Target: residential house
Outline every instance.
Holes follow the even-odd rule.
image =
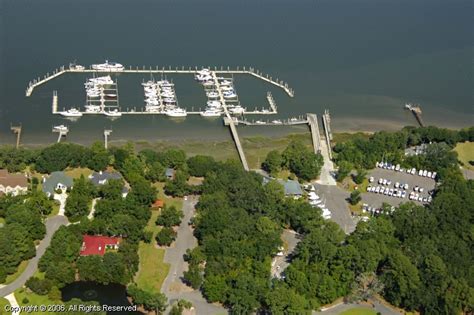
[[[113,179],[118,180],[122,179],[122,175],[117,172],[102,171],[98,172],[94,172],[88,177],[95,186],[100,186],[106,184],[109,180]],[[129,189],[124,185],[122,189],[122,197],[126,197],[129,191]]]
[[[158,199],[152,204],[152,208],[157,209],[162,209],[164,206],[164,201],[162,199]]]
[[[49,177],[45,178],[43,178],[43,192],[45,192],[48,197],[55,194],[56,190],[62,190],[63,192],[67,190],[68,188],[72,188],[73,184],[73,179],[64,173],[64,172],[57,171],[52,173],[51,173]]]
[[[117,250],[121,241],[121,237],[113,237],[94,235],[83,235],[83,241],[80,253],[81,256],[98,255],[103,256],[107,249]]]
[[[10,194],[15,196],[21,194],[26,193],[28,189],[28,182],[27,177],[23,174],[18,174],[10,173],[5,169],[0,169],[0,193],[6,194]]]

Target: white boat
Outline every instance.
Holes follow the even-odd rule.
[[[81,65],[78,65],[74,63],[70,63],[69,68],[71,70],[85,70],[85,67]]]
[[[176,99],[171,97],[172,98],[164,98],[163,101],[165,103],[171,104],[176,103]]]
[[[66,132],[68,131],[68,127],[64,125],[57,125],[59,126],[54,126],[53,129],[53,131],[60,132]]]
[[[207,109],[203,112],[200,112],[200,115],[204,117],[217,117],[221,116],[221,111],[214,109]]]
[[[107,93],[103,95],[107,98],[117,98],[117,94],[109,93]]]
[[[103,114],[109,117],[121,117],[122,115],[122,113],[117,110],[119,109],[115,109],[113,110],[103,111]]]
[[[106,62],[102,64],[94,64],[91,66],[93,70],[112,72],[122,71],[124,70],[124,66],[122,64],[114,62],[109,62],[107,59]]]
[[[213,82],[215,81],[209,80],[202,82],[202,85],[206,87],[209,87],[214,86],[215,83]]]
[[[225,91],[229,92],[231,91],[233,92],[234,90],[232,86],[221,86],[221,90],[225,92]]]
[[[86,105],[85,108],[87,113],[99,113],[101,110],[101,106],[97,105]]]
[[[222,105],[220,101],[212,100],[207,102],[207,106],[210,107],[220,108]]]
[[[232,81],[226,80],[224,80],[218,83],[222,86],[228,86],[232,85]]]
[[[59,114],[65,117],[82,117],[83,114],[78,110],[76,108],[72,108],[66,111],[60,112],[59,113]]]
[[[166,98],[174,98],[175,96],[175,94],[173,93],[160,93],[160,96]]]
[[[233,93],[224,93],[223,96],[225,99],[229,99],[236,98],[237,96],[237,94],[236,94],[232,92]]]
[[[273,120],[272,123],[275,124],[282,124],[282,121],[278,120]]]
[[[156,99],[146,99],[145,101],[147,105],[155,106],[159,105],[159,101]]]
[[[150,81],[144,82],[143,81],[142,86],[147,87],[156,87],[158,84],[156,82],[149,80]]]
[[[187,111],[181,108],[175,108],[173,109],[166,110],[165,114],[170,117],[186,117],[187,115]]]
[[[85,83],[86,87],[88,85],[104,85],[113,84],[114,82],[110,76],[108,75],[106,76],[91,78],[89,78],[87,82]]]
[[[219,93],[215,91],[210,91],[206,93],[207,97],[210,98],[217,98],[219,97]]]
[[[262,125],[267,124],[263,121],[258,120],[254,122],[257,124]]]

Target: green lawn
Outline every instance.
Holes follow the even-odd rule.
[[[152,292],[159,293],[164,280],[169,272],[170,265],[163,262],[165,251],[164,249],[155,248],[154,242],[147,244],[143,242],[140,242],[138,251],[140,259],[140,265],[138,273],[135,280],[138,286],[143,289]]]
[[[183,199],[181,198],[176,198],[168,196],[164,194],[164,188],[165,184],[161,182],[157,182],[159,183],[155,183],[152,185],[158,189],[158,194],[157,198],[162,199],[166,205],[170,206],[173,205],[178,209],[182,209],[183,203]]]
[[[18,278],[23,272],[26,268],[28,264],[28,261],[22,261],[18,267],[16,272],[7,276],[6,281],[2,284],[9,284]]]
[[[154,241],[148,244],[140,241],[138,253],[140,260],[140,264],[139,271],[135,277],[135,281],[139,287],[145,290],[159,293],[164,280],[169,272],[170,266],[169,264],[163,262],[165,251],[164,249],[159,249],[155,247],[155,243]],[[152,211],[152,215],[145,230],[153,232],[153,239],[161,228],[154,223],[159,215],[159,211]]]
[[[92,174],[93,171],[87,168],[73,168],[65,171],[66,175],[67,175],[73,178],[80,178],[81,174],[82,175],[87,178],[88,176]]]
[[[10,304],[6,298],[0,297],[0,315],[12,314],[10,313],[12,312],[9,312],[5,311],[5,307]]]
[[[43,295],[38,295],[34,293],[30,293],[26,292],[26,290],[22,288],[18,289],[14,292],[17,303],[21,306],[31,305],[35,305],[39,306],[42,305],[63,304],[61,301],[53,301],[49,299],[47,295],[41,296]],[[43,312],[37,311],[39,312],[31,312],[27,314],[56,314],[58,313],[47,312]],[[26,298],[28,302],[26,302],[25,298]]]
[[[340,315],[376,315],[376,312],[370,309],[366,308],[354,308],[345,311],[339,314]]]
[[[455,148],[455,150],[458,154],[458,159],[462,162],[464,167],[468,169],[474,170],[474,165],[470,165],[468,161],[474,161],[474,142],[465,142],[463,143],[458,143]]]

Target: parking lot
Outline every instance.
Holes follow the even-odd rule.
[[[373,192],[361,191],[362,203],[366,204],[371,207],[380,208],[384,202],[393,206],[397,206],[401,203],[411,201],[421,205],[422,204],[428,203],[430,196],[429,192],[435,188],[435,180],[427,177],[419,176],[417,171],[414,175],[406,173],[406,171],[401,172],[393,170],[389,170],[380,168],[375,168],[368,173],[367,177],[373,177],[374,181],[368,185],[376,188],[379,187],[379,192]],[[409,200],[410,194],[412,192],[412,199],[417,195],[417,200]],[[403,184],[404,187],[395,187],[396,183]],[[379,179],[386,180],[379,184]],[[413,190],[417,186],[417,191]],[[393,193],[393,197],[389,195]],[[401,197],[402,193],[405,197]],[[422,188],[421,193],[419,188]]]

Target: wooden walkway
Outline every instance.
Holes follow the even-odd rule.
[[[330,125],[329,112],[327,111],[325,111],[325,113],[322,118],[323,118],[323,126],[325,134],[326,141],[328,154],[330,160],[332,160],[332,153],[330,141],[331,141],[330,130]]]

